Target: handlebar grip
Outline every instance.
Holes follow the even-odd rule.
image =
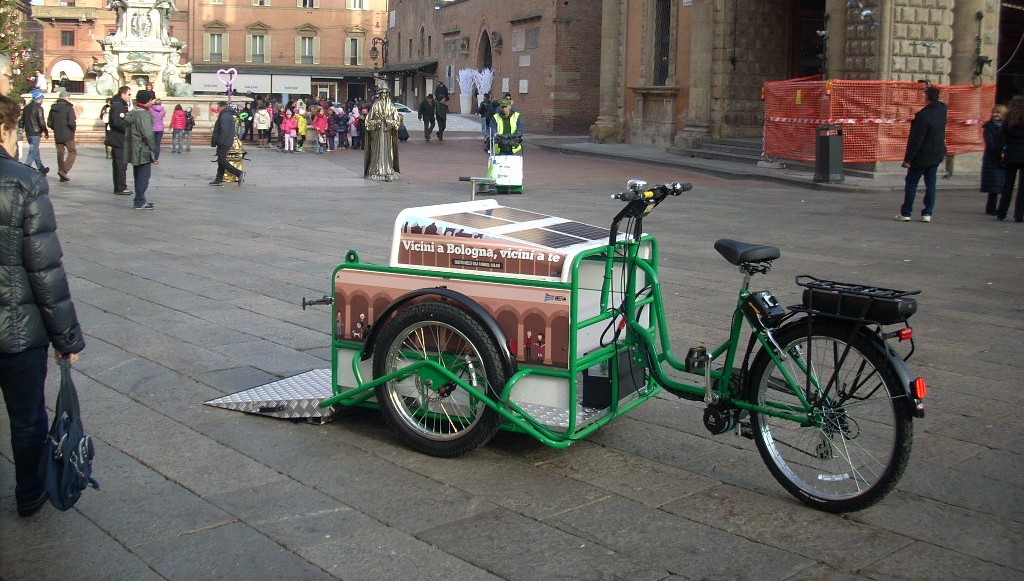
[[[684,192],[692,190],[693,187],[691,183],[683,183],[675,182],[671,184],[672,188],[673,195],[680,195]]]
[[[621,200],[627,202],[644,199],[653,199],[659,196],[656,192],[662,192],[664,196],[669,194],[677,196],[684,192],[692,190],[693,186],[689,183],[672,182],[651,188],[646,188],[643,190],[628,190],[616,194],[612,194],[610,198]]]

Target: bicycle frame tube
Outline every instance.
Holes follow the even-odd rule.
[[[660,283],[656,269],[657,253],[653,252],[651,261],[640,259],[638,255],[640,244],[648,241],[656,249],[656,241],[648,236],[636,241],[619,242],[616,246],[623,246],[626,257],[619,259],[627,268],[622,317],[626,318],[632,336],[650,355],[650,371],[655,382],[668,391],[694,397],[706,393],[706,388],[673,379],[666,374],[661,364],[666,363],[675,370],[686,371],[685,364],[673,355]],[[766,331],[755,332],[758,342],[766,349],[785,380],[802,404],[802,409],[767,402],[763,406],[734,397],[728,391],[745,319],[742,307],[749,293],[745,286],[741,290],[731,319],[729,338],[711,352],[709,363],[722,360],[722,368],[711,370],[709,379],[718,385],[713,391],[719,401],[727,401],[738,408],[783,418],[805,425],[811,423],[809,416],[811,408],[805,391],[782,363],[782,359],[776,352]],[[652,291],[650,297],[637,301],[638,272],[644,274]],[[652,328],[645,328],[637,320],[639,309],[650,305]],[[605,277],[606,285],[610,285],[613,265],[616,260],[610,247]],[[797,354],[789,354],[801,371],[810,377],[805,360]],[[610,286],[606,286],[604,297],[611,297],[612,291]],[[817,378],[812,377],[813,388],[820,389]],[[611,299],[607,298],[601,304],[607,308]]]

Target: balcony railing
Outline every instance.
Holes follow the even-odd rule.
[[[314,59],[313,55],[302,55],[301,58],[301,64],[314,64]]]
[[[212,62],[222,62],[223,60],[223,54],[221,53],[215,53],[211,52],[209,56],[209,60]]]
[[[262,63],[266,62],[265,59],[265,54],[252,54],[251,57],[251,62],[258,63]]]

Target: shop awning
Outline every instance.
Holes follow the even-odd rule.
[[[421,61],[412,61],[386,65],[375,71],[380,74],[414,74],[418,73],[429,74],[436,72],[438,64],[438,60],[425,60]]]
[[[273,74],[271,84],[273,93],[281,93],[305,95],[311,93],[311,76],[293,75],[283,75]]]
[[[233,81],[233,89],[238,93],[269,93],[271,89],[271,75],[245,73],[239,72]],[[191,77],[191,83],[195,91],[220,93],[225,91],[225,86],[217,73],[208,73],[192,72]],[[226,75],[222,75],[224,80],[228,80]]]

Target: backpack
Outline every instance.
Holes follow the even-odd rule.
[[[195,125],[194,118],[190,112],[186,111],[185,114],[186,120],[186,124],[185,131],[192,131]]]

